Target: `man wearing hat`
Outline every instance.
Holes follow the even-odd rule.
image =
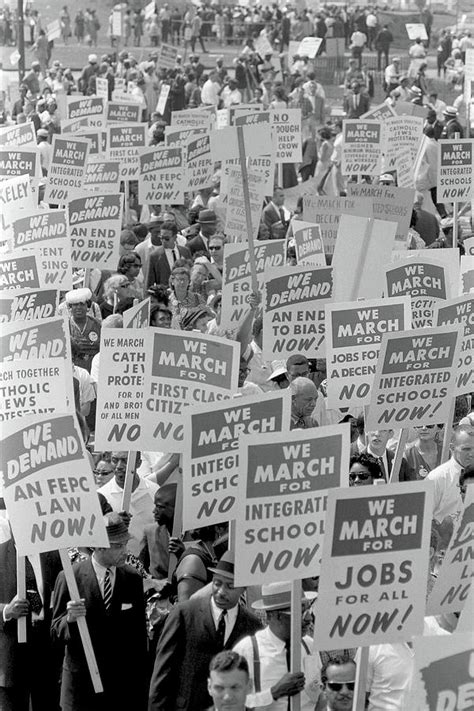
[[[303,593],[302,606],[301,654],[301,671],[292,672],[290,663],[291,645],[291,582],[277,582],[262,586],[262,598],[253,603],[252,608],[266,612],[267,626],[253,635],[244,638],[234,646],[234,650],[248,661],[250,676],[251,691],[247,697],[247,705],[256,711],[287,711],[289,697],[300,694],[301,711],[313,711],[319,696],[320,669],[319,656],[312,656],[312,639],[304,634],[304,628],[308,625],[311,601],[315,599],[317,593],[309,592]]]
[[[74,364],[85,369],[90,372],[92,358],[99,352],[100,346],[100,339],[101,325],[96,319],[88,315],[87,311],[89,303],[92,298],[92,294],[89,288],[78,288],[66,293],[65,301],[69,309],[69,323],[71,338],[76,344],[78,348],[78,355],[74,360]]]
[[[146,653],[147,643],[142,579],[136,570],[125,564],[129,535],[127,526],[120,515],[111,512],[106,519],[106,527],[110,546],[106,548],[95,548],[90,558],[75,565],[74,572],[80,596],[80,600],[71,600],[63,571],[58,575],[53,597],[53,615],[51,630],[53,637],[65,645],[61,689],[61,708],[73,711],[109,711],[113,709],[146,709]],[[93,647],[104,691],[98,694],[94,693],[77,625],[78,619],[86,616]]]
[[[149,711],[192,711],[209,707],[213,703],[207,691],[207,678],[210,660],[224,649],[229,650],[244,637],[255,633],[261,626],[258,618],[238,603],[244,589],[234,587],[234,554],[227,550],[215,567],[209,570],[213,573],[211,592],[205,597],[193,598],[176,606],[168,616],[157,647],[155,664],[150,686]]]
[[[188,241],[187,246],[193,257],[198,256],[206,256],[210,261],[209,244],[209,239],[217,232],[217,216],[213,210],[206,209],[202,209],[199,213],[197,221],[199,225],[199,233],[194,237]]]
[[[90,54],[88,57],[88,64],[83,68],[82,72],[78,81],[78,87],[82,94],[86,95],[90,80],[92,76],[97,75],[99,71],[98,58],[96,54]]]
[[[445,123],[443,130],[441,134],[441,139],[446,139],[463,138],[463,129],[458,119],[458,113],[455,107],[449,105],[443,112]],[[457,137],[456,134],[460,134]]]
[[[42,176],[47,176],[49,169],[52,157],[52,147],[49,141],[49,134],[48,130],[44,128],[40,128],[36,133],[37,139],[38,151],[40,155],[40,163],[42,171]]]

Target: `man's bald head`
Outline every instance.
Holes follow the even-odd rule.
[[[298,417],[307,417],[311,415],[316,403],[318,396],[318,391],[316,386],[313,381],[305,377],[297,377],[291,382],[289,387],[292,397],[292,413]]]
[[[474,427],[466,426],[463,425],[456,428],[453,434],[452,441],[452,453],[455,460],[464,468],[474,464]]]

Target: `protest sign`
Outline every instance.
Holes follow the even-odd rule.
[[[0,294],[0,323],[3,324],[15,321],[37,320],[54,316],[58,305],[59,297],[59,292],[55,289],[30,289],[16,290],[15,293],[10,292]]]
[[[45,358],[39,363],[35,363],[35,367],[30,367],[30,361],[24,359],[0,363],[0,379],[2,383],[0,387],[0,423],[16,418],[34,414],[43,414],[56,412],[73,414],[75,410],[75,404],[71,385],[71,368],[64,358]]]
[[[46,32],[48,43],[60,38],[61,36],[61,23],[59,19],[57,19],[47,24],[46,28]]]
[[[410,40],[415,41],[418,39],[423,40],[429,40],[427,33],[425,25],[422,23],[406,23],[405,25],[408,37]]]
[[[396,159],[399,154],[406,149],[410,150],[414,163],[423,133],[424,119],[420,116],[408,116],[404,115],[391,117],[385,120],[383,125],[385,136],[385,154],[383,168],[386,172],[396,169]]]
[[[87,131],[88,127],[88,122],[87,117],[82,117],[75,119],[71,120],[61,119],[61,135],[72,133],[76,133],[81,130]]]
[[[106,118],[106,126],[113,122],[116,123],[136,123],[140,121],[142,110],[140,104],[132,103],[129,99],[129,103],[122,101],[110,101],[107,103]]]
[[[425,106],[421,106],[408,101],[404,101],[398,100],[395,105],[394,108],[396,115],[405,117],[408,116],[421,117],[419,118],[426,119],[426,110]]]
[[[339,222],[342,214],[358,216],[363,217],[367,217],[367,206],[353,196],[345,197],[328,197],[309,195],[303,195],[303,219],[308,222],[315,223],[319,225],[326,254],[333,254],[338,230]]]
[[[147,145],[147,126],[144,124],[122,124],[114,126],[109,126],[107,130],[108,159],[120,162],[120,176],[121,180],[137,180],[140,166],[139,158],[140,150]]]
[[[63,317],[52,317],[52,318],[14,322],[3,325],[0,340],[0,363],[15,360],[38,360],[46,358],[61,358],[70,359],[70,342],[68,326]],[[73,392],[71,383],[71,393]]]
[[[101,130],[93,131],[85,131],[82,126],[76,133],[76,137],[88,138],[90,142],[89,149],[89,160],[92,156],[97,157],[105,157],[107,152],[107,133]]]
[[[474,139],[452,140],[442,140],[438,142],[438,163],[437,195],[440,202],[466,202],[474,198]]]
[[[185,174],[185,190],[193,192],[197,190],[211,186],[214,172],[214,161],[211,155],[209,134],[192,138],[188,140],[185,148],[185,165],[186,169]]]
[[[396,158],[395,164],[397,175],[397,186],[400,188],[415,188],[414,166],[411,151],[408,149],[404,149]]]
[[[318,53],[320,47],[324,39],[317,37],[309,36],[302,39],[299,45],[297,54],[301,57],[307,57],[310,59],[314,59]]]
[[[184,437],[185,447],[183,459],[183,530],[226,522],[236,517],[236,494],[240,472],[239,455],[239,440],[242,435],[247,434],[286,432],[290,424],[290,397],[288,391],[237,399],[227,400],[223,403],[194,406],[186,409],[185,414]]]
[[[95,92],[97,97],[101,98],[105,101],[107,101],[109,97],[109,83],[107,79],[100,77],[96,77],[95,81],[96,85],[96,89]]]
[[[141,204],[178,204],[184,201],[185,182],[184,177],[185,171],[183,153],[182,148],[172,148],[162,147],[152,149],[148,148],[141,149],[139,158],[140,168],[138,179],[138,199]]]
[[[115,194],[119,192],[120,184],[120,163],[116,161],[89,160],[86,167],[86,171],[82,188],[86,191],[97,193],[110,193]]]
[[[300,162],[302,158],[301,114],[301,108],[279,110],[273,108],[270,112],[270,120],[275,143],[275,163],[289,163]]]
[[[245,155],[260,156],[273,155],[273,141],[272,136],[268,129],[268,124],[263,123],[252,125],[245,125],[239,128],[243,133],[245,148]],[[239,158],[239,153],[237,131],[237,127],[228,126],[218,130],[214,130],[210,131],[211,152],[215,161],[222,161],[231,158]],[[296,160],[300,161],[301,157]]]
[[[224,108],[225,109],[218,109],[216,112],[216,118],[214,128],[218,130],[225,127],[230,125],[229,117],[229,113],[228,109]]]
[[[474,685],[474,649],[472,632],[459,632],[459,626],[454,634],[439,636],[415,637],[413,641],[415,656],[415,669],[413,675],[413,688],[410,703],[410,711],[459,711],[472,709],[474,704],[474,697],[473,693]]]
[[[67,109],[66,118],[70,120],[81,118],[86,118],[88,126],[99,129],[106,128],[105,118],[107,95],[106,98],[97,96],[93,97],[92,96],[79,98],[75,96],[67,96]]]
[[[461,339],[458,328],[451,326],[441,326],[424,329],[419,329],[383,335],[366,423],[367,430],[408,428],[448,421],[451,403],[456,385],[456,369],[458,364]]]
[[[415,634],[422,633],[427,581],[433,492],[431,486],[425,482],[411,482],[408,489],[405,484],[391,484],[381,487],[357,487],[329,491],[318,597],[315,618],[314,647],[319,650],[337,649],[407,641]]]
[[[260,172],[264,179],[264,195],[272,195],[274,186],[274,161],[273,156],[267,156],[247,157],[247,165],[248,169],[251,173]],[[228,191],[228,182],[231,169],[236,166],[240,167],[240,162],[238,158],[230,158],[223,161],[221,167],[221,172],[220,191],[221,195],[227,195]]]
[[[464,239],[463,242],[463,246],[465,251],[465,255],[468,256],[474,256],[474,237],[469,237],[471,238]]]
[[[414,258],[409,255],[381,268],[385,276],[385,293],[387,297],[392,297],[408,295],[411,299],[412,313],[412,328],[424,328],[434,324],[434,310],[437,303],[445,301],[451,294],[450,283],[447,266],[437,259],[424,255],[419,258]]]
[[[188,109],[177,111],[171,111],[171,127],[177,127],[181,126],[186,127],[189,129],[194,128],[203,128],[209,131],[211,124],[211,115],[209,111],[203,108],[197,109]]]
[[[89,195],[70,201],[68,215],[72,248],[71,254],[73,267],[81,268],[91,268],[115,270],[119,259],[120,232],[122,224],[123,194],[119,193],[112,195]]]
[[[252,289],[248,246],[237,244],[225,244],[224,251],[221,326],[224,330],[235,333],[239,325],[246,317],[250,309],[248,298]],[[263,288],[264,274],[272,267],[281,267],[285,264],[284,245],[284,240],[269,240],[258,242],[254,250],[259,291]]]
[[[150,310],[151,302],[150,298],[147,298],[123,312],[123,328],[134,328],[136,329],[149,327],[150,321]]]
[[[364,175],[379,176],[381,172],[383,144],[382,122],[374,120],[346,119],[343,124],[342,162],[341,169],[343,175]]]
[[[164,68],[169,69],[174,69],[176,65],[176,61],[179,51],[179,47],[163,43],[162,42],[159,55],[157,62],[157,67],[160,69]]]
[[[395,112],[391,106],[384,102],[383,103],[371,108],[371,109],[359,118],[364,120],[371,119],[383,122],[388,118],[396,115]]]
[[[269,111],[263,111],[263,106],[256,104],[241,104],[231,105],[228,109],[229,125],[233,126],[254,124],[259,123],[270,123],[270,115]]]
[[[43,288],[49,286],[46,282],[46,270],[43,268],[40,256],[30,251],[28,253],[23,250],[14,250],[4,254],[0,254],[0,290],[32,288]]]
[[[269,40],[265,34],[259,34],[257,38],[255,38],[254,43],[255,49],[262,59],[267,55],[273,55],[273,48]]]
[[[0,181],[13,177],[29,175],[32,183],[37,186],[42,176],[42,172],[40,162],[40,155],[37,146],[27,146],[16,149],[11,147],[0,149]]]
[[[471,295],[467,294],[442,303],[435,304],[434,322],[436,326],[458,324],[462,333],[460,353],[460,358],[456,373],[456,395],[468,394],[474,391],[474,294]]]
[[[388,299],[365,300],[356,304],[352,302],[329,304],[325,306],[326,326],[325,324],[327,371],[327,403],[329,408],[337,409],[349,406],[367,405],[370,401],[370,395],[383,333],[408,330],[411,326],[411,312],[409,297],[400,297]]]
[[[339,224],[337,240],[333,257],[332,264],[336,276],[334,284],[334,302],[364,299],[381,298],[384,284],[380,265],[392,251],[395,239],[396,225],[392,222],[374,219],[342,215]]]
[[[325,531],[327,493],[331,488],[348,485],[349,457],[349,428],[346,424],[283,433],[277,437],[273,434],[248,434],[240,436],[239,445],[240,475],[238,485],[236,525],[236,542],[235,585],[251,585],[310,577],[319,574],[322,543]]]
[[[48,203],[64,205],[68,203],[70,191],[79,189],[82,185],[89,151],[89,140],[72,137],[63,138],[61,135],[54,134],[52,144],[52,157],[46,185],[44,200]]]
[[[321,236],[321,231],[319,225],[310,223],[300,220],[293,220],[291,224],[295,244],[297,264],[302,265],[325,266],[326,262],[323,242]]]
[[[378,219],[396,223],[397,226],[395,240],[395,248],[405,248],[410,221],[413,208],[414,196],[414,189],[410,188],[377,185],[355,184],[353,183],[348,185],[348,195],[354,198],[366,198],[371,204],[371,213],[369,212],[370,208],[366,206],[366,214]]]
[[[32,145],[36,146],[36,134],[34,126],[32,123],[26,123],[5,127],[4,126],[0,127],[0,146],[17,148],[27,145]]]
[[[238,366],[240,347],[238,343],[196,333],[155,328],[145,331],[141,329],[130,329],[117,336],[110,329],[102,330],[101,352],[98,392],[98,417],[95,440],[101,446],[133,451],[139,449],[167,452],[184,451],[182,410],[190,404],[216,402],[230,397],[237,388]]]
[[[186,146],[189,139],[206,134],[206,128],[185,128],[187,127],[178,128],[171,126],[165,126],[165,145],[168,147],[179,147],[183,148]]]
[[[108,547],[109,543],[91,468],[83,440],[75,416],[55,413],[47,417],[32,416],[4,423],[2,427],[2,456],[1,471],[4,487],[3,492],[17,550],[20,555],[29,555],[72,546],[88,546]]]
[[[68,233],[68,225],[65,210],[45,210],[39,209],[35,213],[16,220],[12,223],[12,237],[13,248],[18,250],[27,249],[33,250],[37,257],[39,265],[44,274],[44,285],[66,291],[72,289],[71,245]]]
[[[309,358],[321,358],[325,356],[324,338],[325,322],[324,305],[333,299],[333,272],[331,267],[321,267],[301,266],[290,269],[284,267],[268,269],[264,275],[263,315],[263,348],[264,356],[269,360],[276,358],[286,358],[295,353],[304,353]]]
[[[10,226],[13,220],[17,218],[20,210],[34,211],[37,206],[36,202],[32,193],[30,179],[29,175],[24,175],[11,178],[0,182],[0,226],[5,230]]]
[[[247,228],[247,218],[244,200],[242,171],[240,165],[230,168],[227,181],[227,204],[225,230],[227,238],[230,242],[248,243],[249,239]],[[263,175],[259,170],[247,169],[248,189],[253,236],[254,241],[257,240],[263,201],[265,194],[265,180]]]
[[[162,115],[164,114],[169,94],[171,88],[169,84],[162,84],[160,91],[159,97],[156,106],[155,111]]]
[[[458,520],[455,524],[452,537],[427,602],[427,614],[438,615],[453,612],[461,612],[466,602],[474,576],[474,485],[467,485],[463,509]]]
[[[474,292],[474,256],[466,256],[461,256],[460,269],[460,292],[464,294],[470,293]]]

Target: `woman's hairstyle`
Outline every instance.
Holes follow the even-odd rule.
[[[377,460],[371,455],[365,452],[351,456],[350,463],[350,468],[357,463],[367,468],[369,472],[373,479],[383,478],[381,468]]]
[[[114,294],[119,286],[124,283],[128,283],[128,281],[123,274],[114,274],[105,281],[104,286],[104,294],[105,300]]]
[[[141,267],[141,259],[139,255],[135,253],[127,254],[120,257],[117,269],[117,274],[125,275],[130,267],[137,264]]]

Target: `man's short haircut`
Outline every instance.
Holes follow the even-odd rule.
[[[451,442],[452,444],[456,444],[459,435],[466,433],[473,437],[474,437],[474,427],[467,425],[458,425],[454,430],[452,436]]]
[[[176,235],[178,231],[176,223],[171,221],[166,221],[162,223],[161,222],[160,231],[167,230],[171,231],[173,235]]]
[[[356,664],[353,658],[348,654],[342,654],[329,657],[330,658],[326,660],[321,669],[321,682],[325,684],[327,681],[327,671],[328,667],[333,666],[342,666],[349,663],[353,664],[356,669]]]
[[[297,377],[291,381],[289,386],[289,390],[292,395],[297,395],[305,389],[306,387],[311,386],[313,387],[316,395],[317,395],[318,389],[314,382],[310,378],[304,377]]]
[[[288,357],[286,365],[288,371],[291,366],[298,366],[302,365],[309,366],[309,362],[307,358],[302,354],[295,354]]]
[[[133,225],[132,229],[136,236],[143,241],[147,236],[149,231],[147,226],[144,224],[139,223],[135,225]]]
[[[249,676],[249,671],[248,664],[245,658],[234,651],[227,650],[221,652],[214,656],[210,663],[209,672],[215,671],[218,672],[225,672],[237,670],[240,670],[244,672]]]

